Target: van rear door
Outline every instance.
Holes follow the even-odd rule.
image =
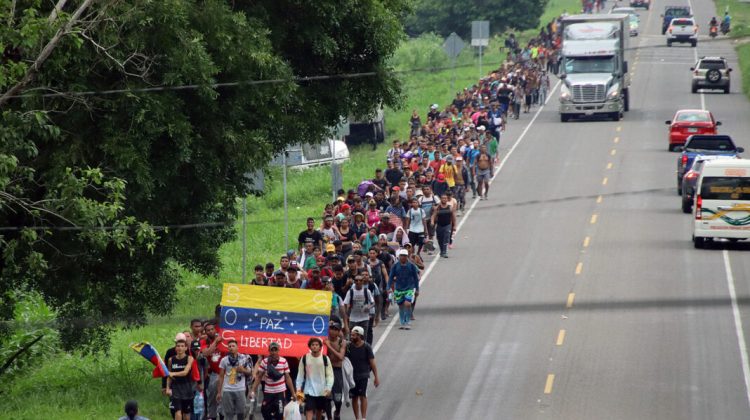
[[[700,196],[695,198],[701,202],[696,204],[696,212],[700,211],[700,214],[696,214],[696,224],[700,224],[700,229],[714,232],[716,237],[722,237],[725,232],[728,237],[737,237],[737,233],[742,232],[746,235],[750,235],[750,177],[748,177],[748,170],[744,168],[725,168],[721,170],[724,176],[703,176],[700,188]]]

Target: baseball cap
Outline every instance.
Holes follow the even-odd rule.
[[[351,209],[350,205],[346,204],[345,204],[341,206],[341,211],[351,210],[349,209]]]
[[[181,333],[177,333],[174,340],[175,342],[180,340],[185,341],[186,339],[186,337],[184,333],[180,332]]]
[[[280,345],[276,342],[271,342],[268,346],[269,350],[274,349],[280,349]]]
[[[400,256],[408,256],[408,251],[406,249],[402,249],[398,251],[397,255]]]
[[[459,161],[463,161],[463,158],[461,156],[457,156],[456,159],[457,163]]]
[[[443,174],[439,174],[437,177],[438,180],[440,181],[444,181],[445,179],[445,175]]]
[[[200,340],[198,339],[194,339],[191,344],[191,349],[196,350],[200,349]]]
[[[330,243],[326,245],[326,251],[329,252],[335,252],[335,245],[334,245],[331,243]]]
[[[430,108],[432,109],[436,109],[438,108],[438,104],[432,104]]]
[[[390,218],[390,214],[388,213],[384,213],[379,217],[382,219],[388,218],[388,219]]]
[[[476,129],[479,131],[485,131],[486,129],[486,127],[484,126],[480,126]]]
[[[290,256],[294,255],[295,251],[293,249],[289,249],[286,254],[287,256],[288,257],[292,257]]]
[[[448,162],[452,163],[453,161],[453,157],[454,156],[450,155],[446,157],[446,162]]]
[[[354,326],[351,331],[352,333],[356,333],[361,336],[364,336],[364,330],[363,328],[359,326]]]

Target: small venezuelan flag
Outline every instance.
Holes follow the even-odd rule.
[[[133,344],[129,347],[142,356],[156,367],[151,375],[155,378],[166,377],[170,375],[166,365],[159,355],[156,349],[148,342],[142,342]]]

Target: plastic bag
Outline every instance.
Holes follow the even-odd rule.
[[[283,420],[302,420],[302,417],[300,413],[300,409],[299,405],[296,401],[292,401],[286,405],[284,409],[284,415]]]

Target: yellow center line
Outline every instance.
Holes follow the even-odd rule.
[[[612,149],[610,153],[612,156],[616,155],[617,152],[616,149]]]
[[[598,204],[602,202],[603,198],[603,196],[599,195],[596,200],[597,205]]]
[[[607,165],[606,169],[612,169],[613,165],[613,163],[609,162]]]
[[[607,185],[608,181],[608,178],[606,177],[604,177],[602,181],[602,185]]]
[[[554,380],[555,376],[554,374],[548,374],[546,382],[544,389],[544,394],[551,394]]]
[[[569,293],[566,304],[566,308],[572,308],[575,297],[575,293],[571,292],[572,293]]]
[[[590,242],[590,237],[588,236],[586,236],[583,243],[583,247],[585,248],[589,246]]]
[[[616,129],[617,132],[621,132],[622,128],[622,126],[618,126]]]
[[[591,224],[595,224],[597,222],[597,218],[598,218],[597,214],[593,214],[591,217],[590,222]]]
[[[615,137],[613,141],[615,142],[613,143],[619,143],[620,139],[620,137]]]
[[[559,346],[563,345],[566,333],[566,331],[565,329],[561,329],[558,334],[556,342],[556,345]]]
[[[576,267],[575,272],[576,275],[580,275],[582,271],[583,267],[583,263],[581,262],[579,262]]]

